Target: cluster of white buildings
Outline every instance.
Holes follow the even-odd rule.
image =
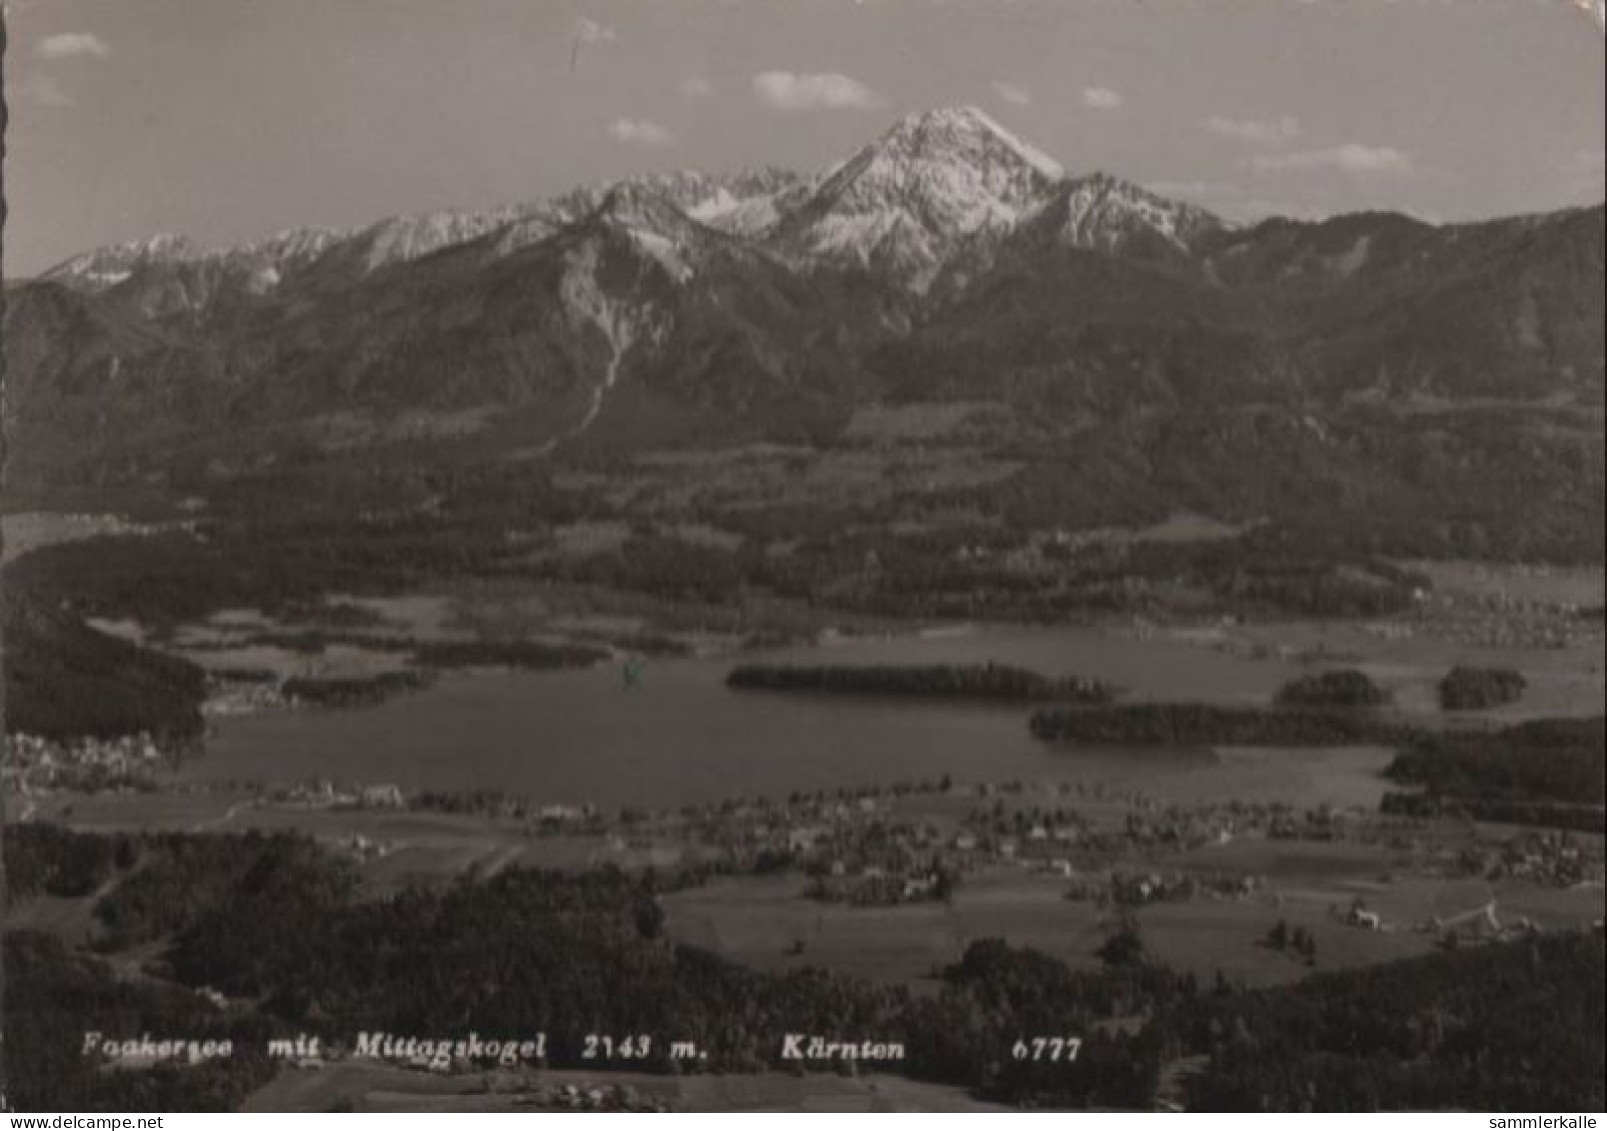
[[[85,738],[66,743],[27,734],[6,735],[6,755],[0,766],[4,788],[21,794],[62,789],[94,791],[104,789],[153,789],[155,775],[169,756],[151,735],[143,733],[104,739]]]

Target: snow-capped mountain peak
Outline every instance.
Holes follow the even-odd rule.
[[[910,115],[851,157],[821,182],[805,211],[868,212],[901,207],[925,227],[967,233],[995,223],[1013,221],[1045,188],[1062,177],[1061,167],[1039,151],[1020,141],[978,109],[963,107]]]
[[[103,290],[126,281],[140,268],[195,260],[203,257],[207,252],[185,236],[172,233],[160,233],[139,240],[101,247],[74,257],[45,272],[43,277],[75,288],[92,291]]]
[[[884,135],[883,143],[932,151],[967,152],[993,158],[1001,150],[1033,168],[1050,180],[1060,179],[1065,174],[1061,165],[1035,147],[1023,141],[979,108],[971,105],[933,110],[910,115],[897,124]]]
[[[331,229],[293,228],[256,241],[227,248],[205,248],[183,235],[165,233],[130,242],[103,247],[73,258],[45,273],[45,278],[92,294],[133,282],[150,293],[141,296],[141,306],[149,311],[198,310],[225,280],[258,295],[274,289],[287,275],[312,263],[351,233]]]
[[[824,176],[804,203],[777,228],[781,249],[795,257],[886,268],[904,277],[913,289],[923,290],[943,264],[968,242],[1008,231],[1064,175],[1059,164],[1020,140],[983,112],[970,106],[925,112],[907,117]]]

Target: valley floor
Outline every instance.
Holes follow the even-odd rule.
[[[1112,935],[1135,930],[1151,963],[1239,993],[1303,985],[1311,976],[1601,926],[1606,865],[1601,834],[1379,812],[1394,751],[1386,744],[1250,747],[1208,742],[1176,749],[1055,747],[1032,737],[1025,706],[775,696],[727,689],[725,673],[748,658],[831,664],[975,665],[993,662],[1114,683],[1126,702],[1268,708],[1278,688],[1303,675],[1339,668],[1363,672],[1391,696],[1385,716],[1431,733],[1481,732],[1530,720],[1601,716],[1607,696],[1600,659],[1602,572],[1412,562],[1433,588],[1396,613],[1339,619],[1109,614],[1051,628],[937,618],[912,621],[777,601],[761,610],[684,603],[590,583],[465,579],[405,593],[333,593],[299,611],[236,606],[171,624],[101,616],[100,631],[196,663],[209,675],[207,749],[175,761],[139,748],[39,746],[33,763],[8,765],[6,807],[14,823],[98,834],[297,832],[352,865],[367,896],[486,883],[520,869],[684,877],[658,898],[665,938],[769,976],[813,970],[933,998],[972,945],[996,937],[1094,975]],[[963,1110],[981,1102],[965,1090],[886,1076],[752,1074],[686,1076],[548,1069],[532,1074],[429,1071],[334,1061],[323,1067],[282,1067],[247,1102],[259,1110],[430,1110],[669,1106],[705,1110]],[[33,895],[8,913],[8,931],[39,931],[87,953],[106,945],[102,907],[127,876],[80,896]],[[1453,716],[1440,711],[1435,687],[1459,663],[1515,669],[1527,683],[1517,702]],[[356,705],[298,703],[294,688],[416,672],[429,676]],[[69,757],[118,758],[124,788],[83,789],[60,775]],[[113,955],[123,976],[162,983],[160,943]],[[620,677],[625,662],[642,662],[636,687]]]

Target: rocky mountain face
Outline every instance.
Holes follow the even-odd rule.
[[[1389,213],[1235,226],[1102,173],[1076,177],[978,111],[958,108],[911,116],[824,173],[665,174],[582,188],[550,202],[390,219],[358,231],[296,230],[241,247],[208,251],[172,235],[90,252],[6,291],[10,482],[41,495],[73,485],[137,483],[192,491],[254,467],[338,460],[404,448],[419,459],[563,459],[587,453],[784,440],[827,449],[853,442],[848,423],[865,406],[987,403],[1000,423],[987,440],[1023,464],[1007,490],[1070,526],[1117,506],[1184,505],[1227,517],[1346,509],[1367,517],[1384,545],[1414,507],[1472,513],[1481,538],[1505,522],[1520,533],[1498,544],[1601,556],[1604,212],[1598,208],[1472,224],[1431,225]]]

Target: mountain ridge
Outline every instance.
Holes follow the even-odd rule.
[[[95,292],[120,286],[139,268],[217,266],[245,275],[301,267],[346,242],[365,246],[365,269],[371,271],[520,227],[529,229],[503,241],[504,251],[537,241],[585,214],[609,193],[619,189],[662,197],[698,221],[741,235],[764,238],[786,227],[793,235],[765,242],[807,263],[824,259],[838,265],[916,259],[908,271],[924,282],[961,241],[984,228],[1006,228],[1043,205],[1056,185],[1068,180],[1061,165],[974,107],[954,107],[909,115],[844,160],[811,177],[769,166],[722,175],[680,170],[583,185],[547,199],[485,208],[447,208],[383,218],[357,228],[292,227],[262,238],[222,247],[203,247],[182,234],[166,234],[95,248],[68,258],[36,277]],[[890,236],[896,244],[903,228],[911,232],[905,239],[939,245],[904,249],[876,246]],[[1127,188],[1133,194],[1156,197],[1106,174],[1092,176]],[[859,219],[861,230],[843,231],[844,212]],[[1204,213],[1193,205],[1170,205],[1173,212]],[[757,220],[752,214],[767,202],[773,211]]]
[[[814,178],[772,169],[716,176],[684,171],[583,187],[548,201],[476,213],[394,218],[347,233],[304,228],[214,252],[169,235],[87,253],[40,279],[7,285],[12,480],[47,492],[67,484],[139,482],[201,490],[256,467],[354,458],[410,444],[420,459],[575,459],[592,452],[781,441],[828,451],[853,442],[850,420],[871,405],[996,404],[988,444],[1025,457],[1007,495],[1072,525],[1123,504],[1152,508],[1163,498],[1225,517],[1343,502],[1365,511],[1383,499],[1455,513],[1459,492],[1477,495],[1479,538],[1501,523],[1596,554],[1601,522],[1583,516],[1601,494],[1602,207],[1440,226],[1389,212],[1237,225],[1102,172],[1073,176],[979,112],[961,109],[910,115]],[[1265,459],[1285,460],[1284,480],[1271,492]],[[1053,474],[1103,483],[1108,501]],[[1490,405],[1505,413],[1504,434],[1483,416]]]
[[[480,208],[447,208],[390,216],[353,228],[297,226],[235,244],[206,248],[181,233],[163,233],[89,249],[48,268],[29,281],[53,280],[89,292],[114,288],[140,268],[216,266],[246,278],[258,291],[277,284],[277,278],[351,242],[365,246],[368,272],[498,234],[502,254],[549,237],[566,224],[577,221],[615,190],[664,199],[700,223],[763,243],[805,268],[824,261],[917,274],[924,286],[979,228],[1015,230],[1028,224],[1050,225],[1047,214],[1065,208],[1064,239],[1073,244],[1113,246],[1137,234],[1153,233],[1182,247],[1203,232],[1243,230],[1264,224],[1319,225],[1350,216],[1388,216],[1437,229],[1462,229],[1488,224],[1589,212],[1597,205],[1478,220],[1434,224],[1399,212],[1359,212],[1306,221],[1273,216],[1247,223],[1228,223],[1198,205],[1175,201],[1106,171],[1070,175],[1054,160],[972,105],[911,113],[886,129],[879,137],[812,177],[769,165],[720,175],[682,169],[583,184],[549,198]],[[796,229],[810,227],[845,202],[864,232],[817,231],[800,253]],[[945,248],[904,250],[879,245],[910,230],[929,240],[934,226]],[[1012,172],[984,155],[979,172],[975,158],[990,145],[1039,183],[1012,183]],[[979,183],[971,186],[933,185],[932,180],[954,179],[967,164]],[[895,213],[899,201],[913,201],[921,215]],[[795,231],[791,239],[775,237],[784,227]],[[922,173],[923,160],[938,171]],[[922,222],[936,212],[939,224]],[[751,213],[771,207],[760,220]]]

